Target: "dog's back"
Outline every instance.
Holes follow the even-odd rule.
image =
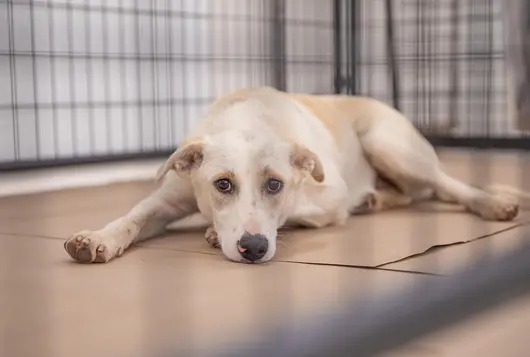
[[[256,87],[236,91],[226,94],[214,101],[188,138],[189,141],[201,136],[230,130],[255,132],[264,135],[271,133],[276,136],[279,140],[296,142],[303,145],[323,158],[327,166],[331,163],[341,166],[345,161],[345,153],[350,152],[347,157],[351,157],[351,150],[359,151],[359,147],[356,143],[356,138],[350,122],[347,117],[324,97],[306,95],[288,94],[270,87]]]

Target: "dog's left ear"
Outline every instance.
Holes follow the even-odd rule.
[[[156,181],[159,182],[171,169],[178,173],[183,173],[188,172],[197,167],[202,163],[203,157],[204,143],[200,141],[185,144],[174,152],[159,169],[156,176]]]
[[[297,144],[293,144],[291,151],[291,163],[294,167],[306,172],[311,175],[314,180],[318,182],[323,182],[325,177],[323,167],[321,162],[317,155],[308,149],[304,146]]]

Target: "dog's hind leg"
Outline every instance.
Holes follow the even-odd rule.
[[[410,123],[406,118],[396,112],[386,112],[392,115],[387,119],[378,119],[377,123],[367,126],[359,136],[364,152],[372,166],[400,189],[405,194],[413,198],[422,193],[431,191],[434,198],[442,198],[446,201],[454,201],[464,206],[470,211],[487,220],[498,220],[503,221],[512,220],[518,214],[518,207],[517,203],[504,197],[487,192],[471,186],[448,175],[440,167],[438,158],[432,146]]]
[[[402,193],[397,190],[387,187],[377,188],[372,192],[366,194],[362,204],[359,206],[355,207],[351,210],[351,214],[363,214],[374,213],[389,209],[408,206],[412,203],[413,199],[409,196]]]

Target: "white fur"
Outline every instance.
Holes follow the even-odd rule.
[[[158,172],[163,182],[158,190],[141,202],[127,214],[95,232],[85,231],[73,235],[65,244],[65,248],[74,259],[84,262],[105,262],[120,254],[131,244],[162,232],[169,223],[199,212],[212,227],[207,234],[207,240],[216,238],[224,254],[229,260],[245,262],[238,249],[238,242],[245,232],[264,235],[270,244],[266,255],[257,262],[269,261],[275,255],[277,229],[288,222],[316,228],[343,224],[349,215],[369,199],[373,210],[408,204],[417,197],[429,198],[435,196],[463,204],[475,213],[489,219],[511,219],[517,203],[472,187],[446,175],[440,168],[433,148],[412,126],[405,117],[390,107],[371,99],[356,97],[291,95],[267,87],[242,90],[226,95],[214,103],[187,139]],[[264,168],[270,169],[285,182],[284,190],[275,197],[263,193]],[[212,183],[225,171],[237,182],[237,194],[225,196],[219,193]],[[405,189],[401,192],[378,190],[375,183],[379,172],[385,172]],[[319,182],[317,173],[320,162],[324,176],[323,182]],[[293,157],[304,159],[294,164]]]

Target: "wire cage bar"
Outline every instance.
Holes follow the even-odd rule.
[[[508,114],[510,101],[509,89],[513,84],[509,82],[507,74],[506,32],[508,28],[503,1],[493,0],[452,0],[432,1],[410,0],[361,0],[357,1],[337,1],[337,6],[344,10],[337,13],[338,22],[342,23],[340,34],[340,78],[335,81],[344,84],[336,92],[350,94],[353,81],[354,93],[377,98],[393,105],[413,121],[414,125],[438,144],[464,146],[528,148],[526,135],[513,116]]]
[[[420,130],[436,144],[468,146],[529,148],[524,129],[509,111],[511,84],[507,75],[506,18],[502,0],[445,0],[428,2],[419,0],[232,0],[220,3],[212,0],[151,1],[147,0],[80,1],[44,0],[0,0],[0,170],[77,163],[164,156],[173,150],[212,100],[221,93],[244,86],[269,85],[285,90],[312,93],[336,93],[371,96],[391,104],[407,115]]]
[[[0,170],[66,164],[163,156],[175,148],[211,101],[222,93],[245,86],[268,85],[281,89],[319,93],[332,93],[333,69],[333,21],[331,1],[233,0],[220,2],[207,0],[152,1],[148,0],[82,1],[40,0],[22,1],[0,0],[0,146]]]

